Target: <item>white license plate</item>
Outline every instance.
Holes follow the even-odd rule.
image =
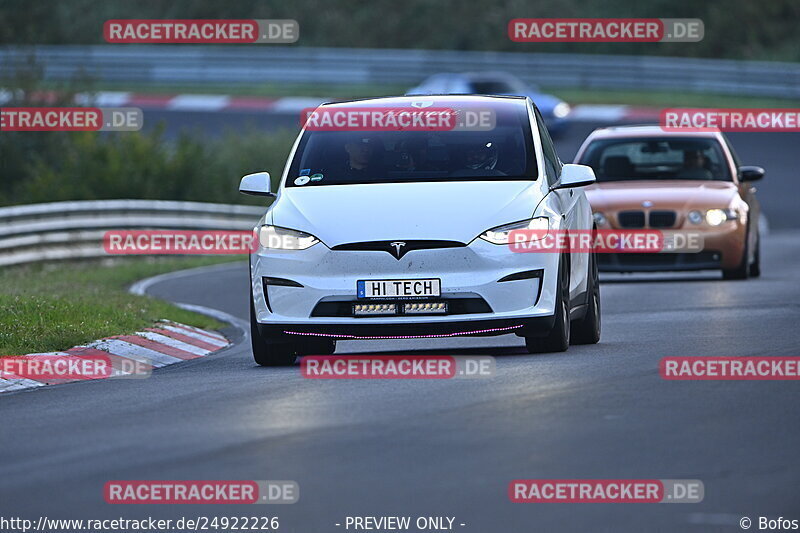
[[[363,280],[357,281],[357,294],[358,298],[411,298],[434,297],[440,296],[441,290],[441,283],[439,279],[413,279],[411,280]]]

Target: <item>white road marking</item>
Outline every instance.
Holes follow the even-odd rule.
[[[93,94],[89,93],[80,93],[75,96],[75,103],[82,105],[92,105],[98,107],[125,107],[130,100],[131,96],[130,92],[105,91]]]
[[[212,351],[193,345],[153,332],[137,332],[136,335],[143,337],[156,342],[200,356],[210,353]]]
[[[103,339],[89,345],[92,347],[106,351],[112,354],[131,359],[148,364],[154,367],[162,367],[182,360],[176,357],[170,356],[136,345],[116,339]]]
[[[224,341],[191,331],[165,324],[161,328],[182,335],[196,339],[205,343],[213,345],[220,348],[227,346],[229,342]]]
[[[200,111],[217,111],[226,108],[230,100],[230,96],[222,95],[184,94],[186,95],[179,95],[170,100],[165,108],[175,110]]]
[[[297,112],[298,113],[304,109],[309,108],[313,109],[326,102],[327,100],[318,98],[306,97],[285,97],[277,99],[269,111],[277,113]]]
[[[230,344],[227,338],[220,334],[190,326],[183,324],[179,324],[168,321],[162,321],[159,325],[168,325],[174,327],[179,332],[191,331],[197,333],[201,339],[206,339],[211,338],[221,342],[226,346]]]
[[[618,121],[624,118],[628,111],[628,106],[622,105],[593,105],[588,104],[575,106],[569,116],[569,120],[580,121]]]

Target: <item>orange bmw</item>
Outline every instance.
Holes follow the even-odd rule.
[[[586,189],[598,229],[656,229],[701,234],[702,249],[689,252],[657,253],[598,254],[598,267],[605,271],[634,272],[720,269],[725,279],[743,279],[760,276],[759,216],[760,209],[752,183],[764,177],[763,167],[742,166],[726,137],[721,132],[666,132],[657,126],[624,126],[596,130],[586,139],[576,155],[575,163],[592,166],[598,182]]]

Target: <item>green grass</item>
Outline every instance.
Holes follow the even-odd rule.
[[[126,288],[137,280],[171,271],[231,261],[232,257],[204,257],[200,258],[130,258],[80,263],[62,263],[38,264],[0,269],[0,356],[63,350],[70,347],[113,335],[129,334],[150,326],[159,319],[167,319],[202,328],[217,329],[224,325],[217,321],[199,314],[183,310],[167,302],[148,297],[129,294]]]
[[[336,99],[349,99],[403,95],[411,86],[403,85],[383,85],[375,84],[353,85],[263,84],[217,86],[212,85],[192,86],[160,86],[102,83],[93,83],[91,87],[92,91],[126,91],[156,94],[220,94],[271,97],[275,98],[292,96],[301,97],[314,97]],[[554,94],[574,105],[579,104],[621,104],[663,107],[776,107],[783,108],[800,106],[800,99],[769,98],[734,95],[724,95],[671,91],[645,91],[542,87],[543,92]],[[73,90],[90,90],[86,88],[73,87]],[[57,89],[56,85],[48,88]]]
[[[299,97],[312,97],[336,99],[347,99],[402,95],[411,86],[401,85],[357,84],[338,84],[334,85],[314,84],[239,84],[223,85],[205,84],[197,86],[173,85],[142,85],[127,83],[97,82],[93,81],[84,86],[79,82],[70,84],[69,90],[77,92],[88,91],[118,91],[151,94],[215,94],[277,98],[290,96]],[[64,84],[43,82],[38,85],[43,89],[64,90]]]
[[[615,90],[594,90],[567,88],[546,88],[545,90],[573,104],[622,104],[638,106],[669,107],[695,107],[724,108],[767,107],[790,108],[798,107],[800,100],[732,95],[723,95],[670,91],[637,91]]]

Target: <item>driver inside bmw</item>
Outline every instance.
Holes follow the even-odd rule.
[[[713,175],[706,167],[707,160],[702,150],[685,150],[683,154],[683,168],[678,171],[677,177],[681,179],[708,180],[712,179]]]

